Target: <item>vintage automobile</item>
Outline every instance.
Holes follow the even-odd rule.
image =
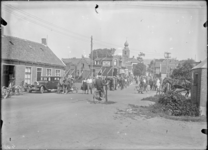
[[[41,85],[28,85],[27,92],[31,93],[31,92],[35,91],[36,92],[42,92],[40,93],[48,92],[52,92],[50,90],[45,87],[46,86],[39,84]]]
[[[43,76],[41,77],[41,81],[39,81],[40,86],[41,85],[43,85],[48,89],[57,89],[57,87],[58,83],[61,78],[60,76]]]

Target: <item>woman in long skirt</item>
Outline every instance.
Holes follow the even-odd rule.
[[[88,89],[86,77],[82,82],[82,89],[86,95]]]

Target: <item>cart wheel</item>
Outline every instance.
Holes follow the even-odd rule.
[[[40,91],[43,95],[44,91],[43,85],[40,89]]]

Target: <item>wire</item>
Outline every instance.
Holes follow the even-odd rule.
[[[49,27],[46,25],[38,23],[32,20],[29,20],[23,16],[20,15],[14,12],[12,12],[14,16],[14,14],[18,15],[15,17],[19,16],[19,18],[33,23],[34,24],[38,25],[49,30],[53,30],[52,31],[60,34],[63,35],[70,37],[73,35],[70,35],[64,32],[60,31],[56,29],[53,29]],[[87,40],[79,39],[85,42],[89,42]],[[4,10],[8,12],[10,11]],[[78,38],[77,36],[76,38]]]
[[[26,12],[18,9],[12,6],[6,5],[5,6],[10,9],[11,9],[10,11],[15,14],[20,16],[18,13],[13,12],[13,10],[21,13],[25,15],[31,17],[29,18],[24,16],[24,19],[21,15],[22,19],[26,20],[30,20],[28,21],[35,23],[37,25],[39,25],[48,29],[49,28],[51,28],[51,31],[53,27],[54,28],[56,28],[61,29],[68,32],[75,34],[76,35],[70,35],[56,29],[55,30],[53,29],[53,31],[55,31],[68,36],[73,36],[77,38],[76,36],[79,36],[79,38],[85,38],[86,39],[87,37],[87,42],[89,42],[89,37],[79,34],[72,32],[62,27],[60,27],[56,25],[50,23],[37,17]],[[113,44],[106,42],[94,39],[95,41],[96,42],[101,44],[99,45],[107,45],[107,46],[111,45],[120,47],[120,44],[119,46],[115,44]],[[134,51],[135,53],[139,53],[141,51],[135,50],[134,49],[133,47],[131,50],[134,54]],[[148,52],[144,52],[147,53],[151,54],[151,51],[150,53]],[[40,23],[38,22],[37,21],[37,20],[41,22]],[[31,18],[33,19],[35,20],[31,20]]]

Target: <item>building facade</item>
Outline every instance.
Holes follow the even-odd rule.
[[[46,39],[42,39],[42,43],[33,42],[31,41],[22,39],[15,37],[10,36],[2,35],[2,67],[1,71],[2,75],[1,79],[2,81],[2,86],[6,86],[7,87],[12,80],[15,80],[15,84],[17,85],[21,85],[24,83],[32,84],[36,81],[40,81],[41,80],[41,76],[61,76],[64,74],[65,70],[65,66],[62,62],[52,51],[47,45],[47,43]]]
[[[91,62],[93,62],[89,59],[82,56],[82,58],[64,58],[61,60],[65,63],[66,67],[66,71],[68,72],[68,75],[71,75],[76,78],[78,77],[85,78],[89,78],[91,74]]]

